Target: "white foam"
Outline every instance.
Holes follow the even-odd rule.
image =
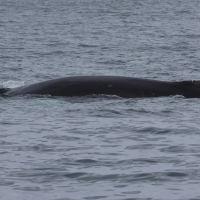
[[[2,88],[14,88],[18,87],[23,86],[25,85],[23,81],[10,81],[12,80],[4,82],[3,82],[2,86],[4,87]]]

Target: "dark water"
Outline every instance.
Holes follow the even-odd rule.
[[[97,98],[53,98],[43,97],[39,98],[27,96],[25,97],[0,97],[0,199],[7,200],[77,200],[81,199],[92,200],[98,199],[115,200],[179,200],[200,199],[200,130],[199,121],[200,99],[186,99],[182,97],[170,97],[135,99],[129,99],[101,96]],[[170,1],[164,0],[104,0],[99,1],[95,0],[33,0],[29,1],[19,0],[2,0],[0,4],[0,86],[5,87],[13,87],[66,76],[81,75],[117,75],[174,81],[199,79],[200,47],[200,1],[196,0],[191,1],[185,0]]]

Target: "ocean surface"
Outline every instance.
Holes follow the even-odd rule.
[[[200,200],[200,99],[189,99],[179,96],[152,98],[146,98],[126,99],[115,96],[107,96],[103,95],[96,97],[74,97],[70,98],[21,96],[12,97],[0,96],[0,200],[7,200],[156,200]],[[109,75],[126,76],[171,81],[194,80],[200,80],[200,0],[194,0],[81,0],[1,0],[0,5],[0,87],[15,87],[61,77],[83,75]]]

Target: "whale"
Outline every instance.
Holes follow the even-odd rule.
[[[162,81],[130,77],[116,76],[72,76],[70,77],[58,78],[28,85],[14,88],[4,88],[0,89],[0,94],[11,96],[26,95],[43,95],[73,97],[81,96],[100,95],[113,95],[125,98],[131,98],[154,97],[160,97],[173,96],[180,95],[186,98],[200,98],[200,81],[180,81],[178,82]]]

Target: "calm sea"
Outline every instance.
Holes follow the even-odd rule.
[[[82,97],[77,98],[19,97],[6,97],[0,96],[0,199],[5,200],[121,200],[196,200],[200,198],[200,99],[186,99],[182,97],[169,97],[134,99],[125,99],[117,97],[101,96],[96,98]],[[200,0],[191,0],[88,0],[0,0],[0,87],[15,87],[61,77],[79,75],[115,75],[173,81],[190,80],[200,80]]]

